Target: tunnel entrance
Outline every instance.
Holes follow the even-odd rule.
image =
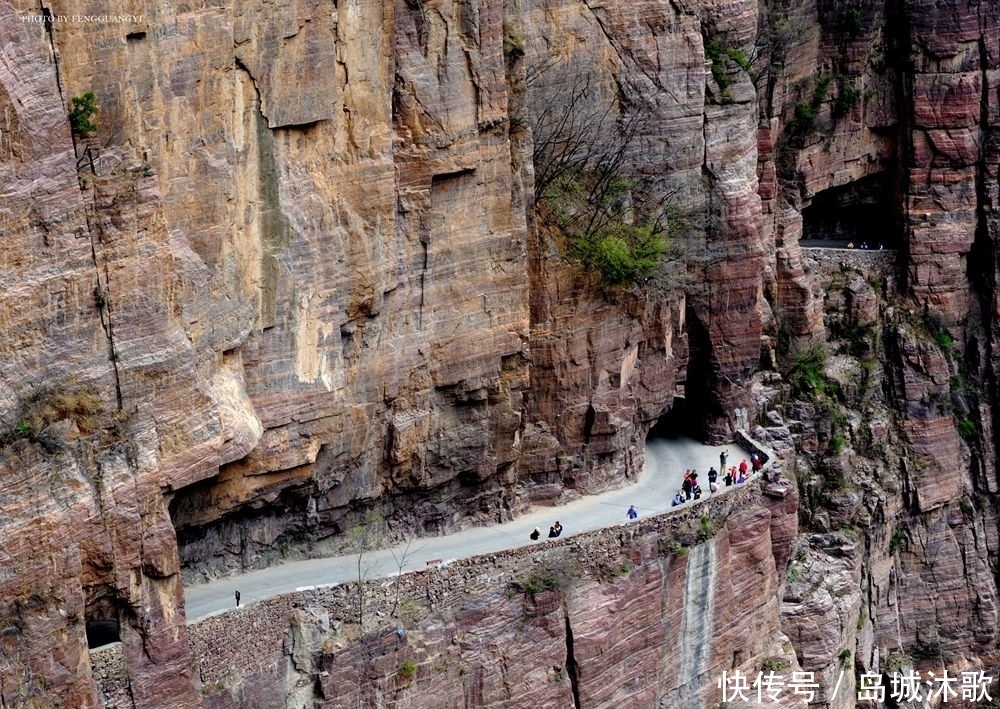
[[[120,635],[119,622],[116,620],[88,620],[86,623],[86,635],[88,648],[93,649],[117,642],[121,641]]]
[[[88,600],[85,607],[85,630],[88,648],[92,649],[120,641],[120,620],[127,607],[123,602],[117,590],[108,585],[102,584],[88,589]]]
[[[702,427],[696,423],[695,419],[688,407],[686,398],[682,396],[675,396],[670,410],[661,416],[650,430],[647,436],[647,440],[664,438],[665,439],[675,438],[681,436],[696,438]]]
[[[861,249],[897,249],[901,243],[900,229],[895,216],[897,212],[894,197],[892,174],[888,171],[870,175],[845,185],[830,188],[816,194],[809,205],[803,209],[803,235],[799,245],[806,247],[846,248],[850,246]]]
[[[688,345],[688,355],[682,382],[678,380],[678,391],[670,411],[661,417],[654,428],[658,436],[677,435],[704,441],[709,437],[710,422],[721,417],[722,412],[717,391],[719,379],[717,366],[713,361],[713,344],[705,324],[693,308],[688,305],[685,316],[685,329]]]

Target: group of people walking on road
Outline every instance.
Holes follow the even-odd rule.
[[[563,528],[560,522],[558,520],[549,528],[548,538],[558,538],[561,534]],[[630,505],[629,509],[627,510],[626,515],[629,520],[634,520],[638,518],[639,514],[634,505]],[[541,530],[536,526],[529,535],[529,537],[532,541],[536,541],[541,538]]]
[[[764,461],[760,454],[753,452],[749,462],[743,458],[738,465],[727,467],[729,451],[724,449],[719,456],[720,465],[718,471],[714,466],[710,468],[707,474],[709,494],[714,494],[720,491],[719,477],[722,470],[722,483],[726,487],[743,484],[763,467]],[[671,501],[671,506],[676,507],[693,499],[698,501],[704,494],[696,469],[685,470],[681,488]],[[557,521],[549,529],[548,538],[556,538],[561,535],[562,525]],[[626,513],[629,521],[637,519],[639,514],[634,505],[630,505]],[[541,530],[536,526],[529,536],[531,540],[536,541],[541,538]]]
[[[720,465],[718,471],[714,466],[710,468],[707,474],[709,490],[712,494],[719,492],[720,488],[719,481],[720,469],[723,473],[721,482],[727,487],[744,484],[749,478],[751,474],[758,472],[763,465],[763,459],[759,454],[753,453],[749,462],[745,459],[741,460],[738,466],[731,466],[727,468],[729,453],[727,449],[720,453]],[[693,499],[698,500],[702,497],[703,491],[698,479],[698,473],[692,469],[685,471],[681,489],[677,492],[670,505],[675,507]]]

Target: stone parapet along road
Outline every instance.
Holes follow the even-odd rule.
[[[538,507],[510,522],[486,527],[473,527],[443,536],[414,539],[409,545],[365,552],[361,560],[361,574],[366,579],[380,578],[458,559],[536,544],[544,545],[550,525],[557,520],[563,525],[563,537],[628,522],[627,511],[630,505],[635,506],[641,518],[670,511],[672,498],[681,487],[684,471],[693,468],[698,472],[705,499],[709,497],[707,473],[711,466],[718,468],[720,452],[729,450],[728,466],[738,466],[741,460],[749,461],[750,453],[737,445],[706,446],[689,438],[651,438],[647,443],[645,464],[637,482],[599,494],[585,496],[558,507]],[[185,587],[186,612],[189,623],[233,607],[237,589],[244,605],[309,586],[333,585],[359,579],[358,554],[297,561]],[[536,526],[543,534],[538,541],[531,541],[529,535]],[[676,509],[683,509],[697,503],[693,500]],[[726,491],[720,476],[720,495]],[[399,563],[405,553],[405,565]]]

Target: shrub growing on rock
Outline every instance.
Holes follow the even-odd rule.
[[[541,104],[550,106],[532,118],[535,197],[540,222],[559,242],[564,257],[578,264],[604,286],[622,286],[643,282],[658,271],[667,250],[668,200],[672,195],[629,171],[637,138],[644,133],[648,111],[613,100],[609,105],[598,98],[602,93],[595,77],[583,74],[561,89],[550,89]]]
[[[94,91],[86,91],[83,95],[70,98],[72,106],[69,112],[69,119],[73,133],[80,136],[84,136],[96,131],[98,126],[94,118],[100,109],[96,102]]]

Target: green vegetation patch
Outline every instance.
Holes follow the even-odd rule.
[[[77,135],[83,136],[95,132],[98,127],[95,117],[100,110],[93,91],[86,91],[83,95],[71,97],[71,108],[68,115],[72,132]]]
[[[728,103],[734,100],[729,90],[734,81],[729,72],[726,59],[730,60],[745,71],[750,72],[751,63],[745,53],[738,48],[725,46],[716,40],[710,40],[705,45],[705,55],[711,62],[711,73],[720,90],[720,99],[722,103]]]
[[[791,664],[790,661],[779,657],[769,657],[764,659],[761,666],[764,672],[780,672],[789,668]]]
[[[592,235],[574,238],[570,243],[569,252],[587,271],[596,275],[604,285],[618,286],[636,283],[653,274],[666,251],[666,241],[662,234],[654,233],[648,224],[636,227],[629,225],[617,225],[613,229]]]
[[[963,418],[958,422],[957,427],[958,432],[962,439],[971,444],[978,439],[978,428],[975,422],[968,418]]]
[[[544,206],[560,225],[567,240],[566,255],[605,286],[624,286],[641,282],[657,272],[667,251],[666,227],[657,217],[644,218],[630,209],[635,191],[639,188],[638,181],[607,174],[602,170],[573,173],[567,172],[554,181],[543,197]]]
[[[661,538],[658,544],[659,553],[665,556],[685,556],[688,551],[688,547],[676,539],[672,538]]]
[[[788,380],[795,395],[815,399],[822,396],[835,394],[838,388],[836,382],[831,381],[824,372],[827,360],[826,350],[821,346],[817,345],[796,355],[793,360],[788,375]]]
[[[407,659],[399,667],[396,674],[399,679],[407,682],[413,679],[417,673],[417,665],[412,660]]]
[[[793,118],[789,125],[790,132],[794,135],[805,135],[814,131],[816,127],[815,122],[822,104],[827,98],[830,84],[835,78],[834,74],[822,74],[816,80],[811,98],[808,102],[804,101],[799,103],[795,106]]]
[[[847,116],[861,101],[862,97],[862,90],[856,86],[844,77],[838,77],[838,93],[837,98],[834,104],[833,112],[835,117]]]
[[[842,30],[849,38],[856,38],[860,36],[864,26],[862,14],[859,8],[855,7],[847,7],[840,12],[839,23]]]

